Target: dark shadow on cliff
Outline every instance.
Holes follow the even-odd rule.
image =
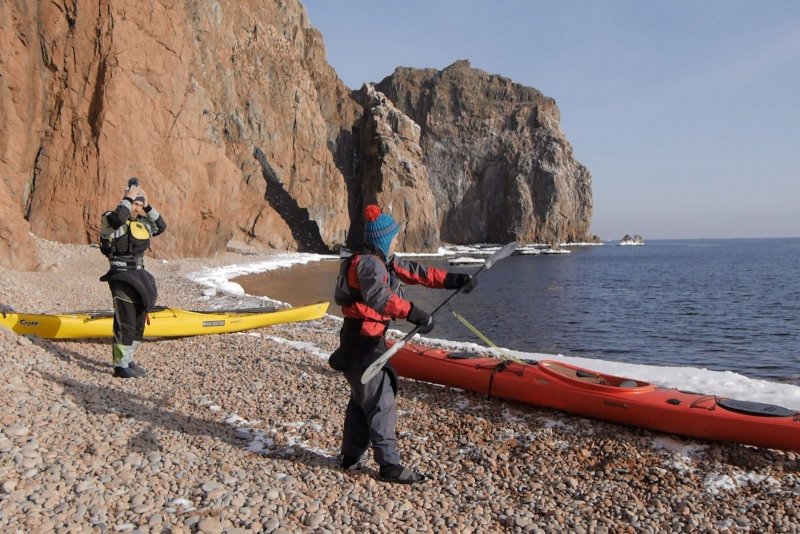
[[[297,202],[285,189],[276,172],[269,162],[263,151],[256,147],[253,155],[262,167],[262,173],[267,185],[265,197],[269,204],[282,218],[290,228],[294,239],[302,252],[327,253],[329,249],[322,239],[317,223],[310,218],[308,210],[299,206]]]
[[[515,239],[517,232],[514,209],[508,199],[519,194],[509,190],[509,186],[504,177],[507,172],[500,156],[489,154],[483,161],[474,163],[478,167],[469,171],[476,177],[468,183],[459,200],[446,211],[441,225],[440,234],[442,241],[455,244],[488,243],[506,243]],[[456,190],[444,191],[449,198],[456,198]]]
[[[363,228],[361,213],[363,202],[361,191],[361,185],[358,173],[361,152],[360,145],[360,128],[355,124],[351,130],[341,130],[337,138],[335,150],[331,148],[337,167],[344,177],[347,194],[348,215],[350,224],[347,236],[343,245],[352,250],[360,245]]]

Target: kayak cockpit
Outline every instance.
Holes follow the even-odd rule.
[[[538,362],[538,366],[541,370],[554,377],[562,381],[568,381],[582,387],[586,387],[607,389],[612,388],[620,393],[624,391],[639,392],[652,389],[656,386],[647,382],[605,374],[576,367],[560,362],[548,360],[543,360]]]

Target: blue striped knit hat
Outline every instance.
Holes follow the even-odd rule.
[[[382,213],[380,209],[377,205],[372,204],[367,206],[364,212],[365,226],[365,242],[376,247],[383,253],[385,258],[388,259],[389,253],[389,248],[392,240],[398,233],[400,229],[399,225],[390,215]]]

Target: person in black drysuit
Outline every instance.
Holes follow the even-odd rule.
[[[140,378],[146,376],[146,370],[134,361],[134,352],[143,335],[148,312],[155,304],[157,297],[156,282],[152,275],[144,269],[144,254],[150,246],[150,239],[164,232],[167,226],[159,212],[148,203],[146,194],[135,178],[131,178],[124,197],[115,210],[104,213],[101,220],[101,249],[109,259],[111,269],[99,279],[108,283],[113,297],[114,312],[112,356],[114,366],[113,375],[119,378]]]
[[[397,376],[389,364],[366,384],[361,384],[362,373],[387,350],[384,336],[391,319],[404,319],[420,327],[418,333],[425,334],[433,330],[434,322],[430,314],[402,297],[400,290],[401,283],[422,285],[433,288],[457,289],[463,286],[465,294],[475,288],[476,280],[470,275],[423,267],[417,263],[397,258],[394,254],[399,226],[390,215],[381,213],[379,206],[369,205],[365,211],[365,233],[363,247],[349,259],[344,260],[337,285],[336,300],[342,307],[344,319],[340,334],[340,346],[329,356],[329,365],[334,369],[342,372],[350,386],[350,397],[345,416],[342,444],[342,468],[349,469],[356,465],[371,444],[375,461],[380,465],[379,479],[386,482],[413,483],[424,481],[426,476],[402,465],[396,444],[397,411],[396,406]]]

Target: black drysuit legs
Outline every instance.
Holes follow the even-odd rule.
[[[366,384],[361,384],[361,379],[364,369],[360,368],[343,371],[350,386],[351,394],[345,416],[342,455],[356,458],[361,456],[371,444],[375,461],[383,467],[400,464],[396,435],[397,411],[396,402],[397,376],[393,369],[387,366]]]

